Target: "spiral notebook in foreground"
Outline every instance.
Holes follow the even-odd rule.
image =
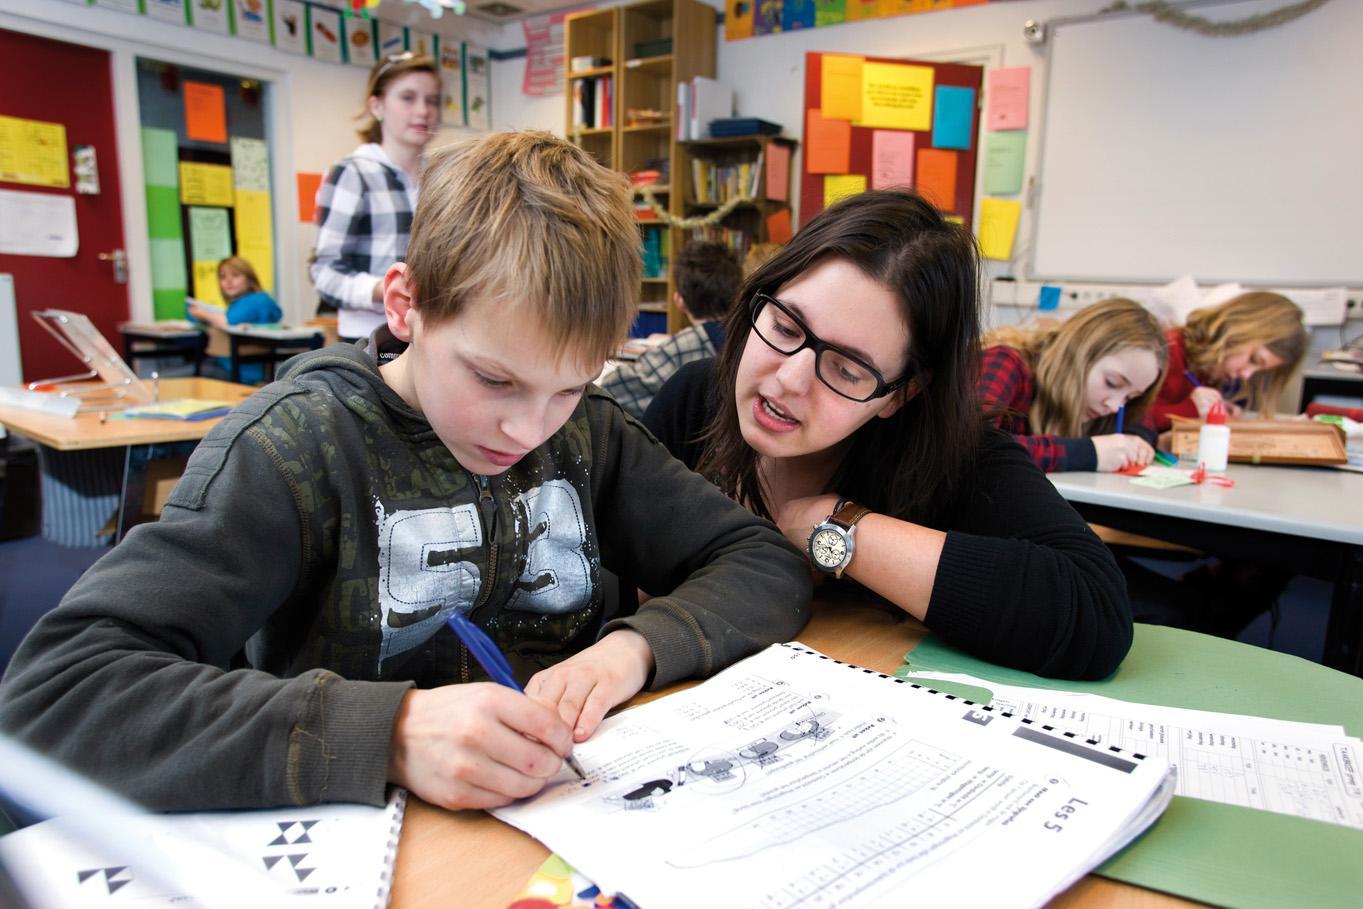
[[[763,907],[884,905],[891,898],[923,905],[1036,906],[1044,903],[1135,838],[1157,819],[1172,797],[1175,776],[1167,761],[1106,747],[880,673],[845,664],[796,643],[773,646],[694,687],[615,715],[574,752],[589,775],[585,783],[564,772],[540,795],[492,813],[537,838],[608,893],[620,893],[646,909],[689,908],[703,902]]]
[[[339,804],[254,811],[203,812],[159,815],[111,851],[91,850],[63,832],[60,820],[45,821],[0,838],[0,859],[32,909],[130,906],[147,907],[169,906],[182,907],[242,905],[265,909],[258,900],[263,888],[279,900],[267,899],[267,905],[314,906],[342,909],[381,909],[387,905],[395,856],[406,800],[406,790],[394,788],[385,807]],[[188,892],[159,871],[158,865],[178,860],[174,844],[189,839],[214,850],[226,860],[209,870]],[[232,897],[242,875],[253,868],[258,872],[250,902]]]

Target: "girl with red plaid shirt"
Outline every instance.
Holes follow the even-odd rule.
[[[1155,431],[1145,414],[1161,385],[1168,355],[1165,337],[1154,315],[1134,301],[1117,297],[1089,306],[1059,325],[999,329],[987,335],[977,387],[983,408],[997,426],[1013,435],[1043,471],[1117,471],[1131,465],[1149,465],[1154,455]]]

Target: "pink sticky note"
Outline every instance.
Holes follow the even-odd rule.
[[[775,142],[768,144],[766,152],[766,196],[769,201],[786,201],[789,196],[789,169],[791,153],[789,147]]]
[[[872,135],[872,150],[871,189],[907,188],[913,186],[914,133],[906,131],[875,130]]]
[[[986,129],[991,130],[1015,130],[1026,129],[1028,124],[1030,77],[1030,68],[1025,66],[989,70],[987,77],[987,98]]]

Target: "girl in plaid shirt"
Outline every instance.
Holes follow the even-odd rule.
[[[1043,471],[1116,471],[1133,464],[1148,465],[1154,457],[1155,430],[1144,416],[1160,387],[1169,353],[1158,321],[1147,309],[1128,299],[1114,298],[1089,306],[1059,325],[994,330],[986,338],[977,388],[984,410],[999,428],[1011,433]],[[1119,411],[1123,411],[1123,427],[1116,425]]]
[[[382,280],[388,266],[405,258],[417,197],[422,153],[440,124],[441,85],[433,58],[406,53],[388,56],[376,65],[369,78],[364,126],[358,132],[365,143],[332,167],[317,193],[317,240],[310,271],[324,308],[339,310],[338,333],[344,340],[365,337],[385,320],[381,300]]]

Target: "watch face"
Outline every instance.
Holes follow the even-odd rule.
[[[845,537],[838,531],[834,529],[819,530],[814,536],[810,546],[812,557],[819,566],[828,569],[834,569],[842,563],[847,553],[847,546]]]

